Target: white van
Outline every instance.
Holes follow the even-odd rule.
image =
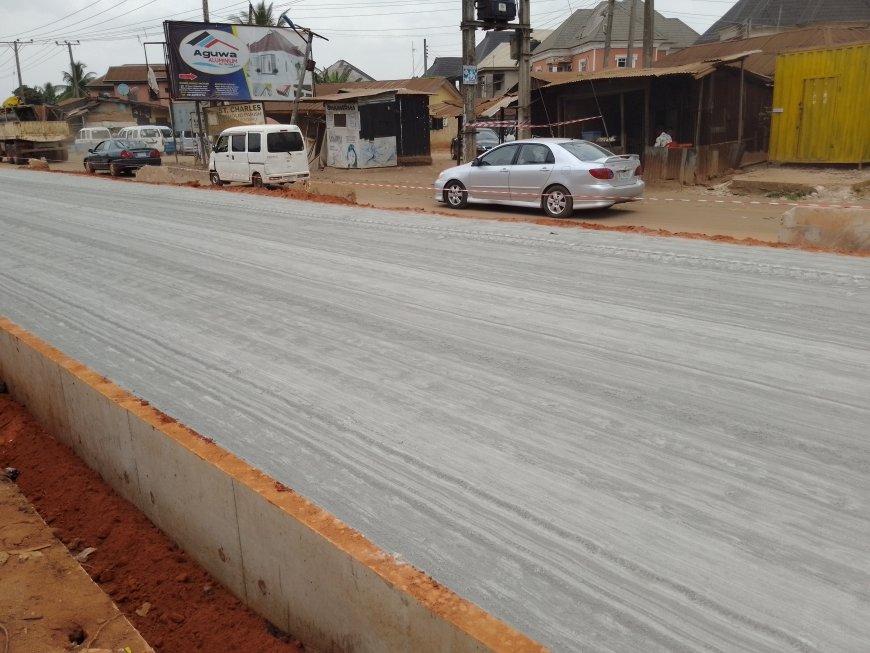
[[[99,143],[112,137],[109,129],[105,127],[93,127],[89,128],[84,128],[80,129],[76,136],[73,149],[78,152],[86,152],[94,147]]]
[[[247,182],[257,187],[265,185],[290,183],[310,178],[310,173],[304,138],[298,125],[270,124],[232,127],[225,130],[218,136],[209,159],[209,171],[211,184],[218,185],[234,182]]]
[[[138,141],[142,142],[149,146],[154,148],[161,152],[165,152],[165,138],[172,140],[172,131],[167,127],[151,125],[138,125],[122,128],[118,134],[117,138]]]

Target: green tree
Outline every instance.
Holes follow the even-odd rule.
[[[43,102],[41,93],[39,89],[25,85],[23,85],[14,90],[13,94],[22,100],[24,104],[42,104]]]
[[[278,24],[273,12],[273,3],[266,4],[265,0],[262,0],[255,5],[249,4],[249,11],[229,16],[227,20],[232,23],[262,26],[273,26]]]
[[[62,85],[55,85],[50,82],[46,82],[43,86],[38,88],[43,102],[52,105],[63,99],[66,91],[66,87]]]
[[[343,83],[347,82],[352,71],[349,67],[342,70],[332,70],[332,71],[325,69],[314,72],[315,82],[318,83]]]
[[[73,62],[69,71],[63,73],[63,80],[67,85],[67,91],[64,96],[77,97],[86,97],[87,93],[86,90],[87,84],[96,78],[96,74],[92,72],[84,73],[86,66],[83,62]]]

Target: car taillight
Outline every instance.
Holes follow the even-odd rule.
[[[614,173],[612,169],[604,167],[600,168],[594,168],[589,170],[589,172],[594,178],[605,180],[614,178]]]
[[[638,165],[636,169],[634,174],[638,177],[642,176],[642,165]]]
[[[150,157],[153,158],[160,158],[160,156],[161,156],[159,151],[155,149],[152,149],[150,153]]]
[[[126,150],[123,150],[120,154],[120,158],[124,159],[128,159],[133,158],[133,154]]]

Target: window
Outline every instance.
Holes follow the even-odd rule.
[[[160,134],[157,129],[143,129],[139,135],[143,138],[157,138]]]
[[[585,59],[579,62],[579,71],[584,73],[587,69],[588,61]]]
[[[262,54],[257,57],[257,73],[264,75],[276,75],[278,71],[276,64],[276,59],[274,54]]]
[[[379,102],[371,104],[364,104],[359,107],[360,113],[360,138],[364,140],[374,140],[375,138],[395,136],[397,131],[396,102]]]
[[[435,117],[431,117],[430,124],[430,130],[440,130],[446,128],[447,123],[447,119]]]
[[[304,142],[302,136],[299,132],[291,131],[273,132],[267,134],[267,148],[268,152],[299,152],[304,151]]]
[[[244,152],[245,148],[246,134],[232,134],[231,137],[231,148],[230,148],[232,152]]]
[[[343,113],[334,113],[333,116],[333,127],[347,127],[347,114]]]
[[[627,56],[624,55],[616,57],[616,64],[618,68],[625,68],[627,63]],[[632,68],[637,67],[637,55],[632,55]]]
[[[551,164],[555,163],[555,159],[550,149],[546,145],[538,144],[525,144],[522,148],[516,164],[519,165],[530,165]]]
[[[493,150],[480,157],[480,164],[490,166],[503,166],[512,165],[516,154],[520,146],[508,145]]]
[[[261,133],[257,132],[250,132],[247,134],[248,138],[248,152],[261,152]]]
[[[493,96],[496,91],[502,91],[504,84],[504,73],[494,73],[492,79],[492,84]]]
[[[220,136],[217,141],[213,149],[214,153],[224,153],[228,151],[228,136]]]
[[[592,143],[569,142],[560,144],[561,147],[566,150],[578,159],[585,162],[593,161],[611,156],[610,152]]]

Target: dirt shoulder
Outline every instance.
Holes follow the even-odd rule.
[[[0,474],[8,466],[19,470],[15,483],[0,480],[0,620],[7,634],[0,628],[0,650],[12,653],[59,653],[66,650],[109,653],[128,645],[133,653],[160,653],[188,653],[192,651],[229,651],[267,653],[311,651],[290,635],[278,631],[225,590],[134,507],[116,494],[70,450],[52,438],[7,394],[0,394]],[[74,555],[86,558],[80,565]]]
[[[562,227],[580,227],[662,235],[701,237],[752,244],[761,243],[777,243],[783,214],[796,204],[860,202],[870,206],[870,199],[854,193],[851,186],[864,184],[865,194],[870,195],[870,170],[845,169],[841,170],[759,167],[735,177],[746,181],[732,192],[730,177],[708,186],[685,187],[675,182],[649,183],[642,201],[617,205],[605,210],[577,211],[571,219],[554,222],[546,220],[539,210],[512,207],[474,206],[458,212],[435,200],[432,185],[440,171],[454,164],[446,152],[435,151],[432,165],[349,170],[332,168],[312,169],[312,188],[315,192],[353,198],[356,204],[389,209],[402,209],[456,217],[551,224]],[[164,167],[196,167],[192,157],[164,156]],[[53,170],[82,171],[81,156],[74,157],[69,162],[51,165]],[[776,183],[769,189],[757,182],[769,178],[779,182],[789,180],[801,188],[800,193]]]

